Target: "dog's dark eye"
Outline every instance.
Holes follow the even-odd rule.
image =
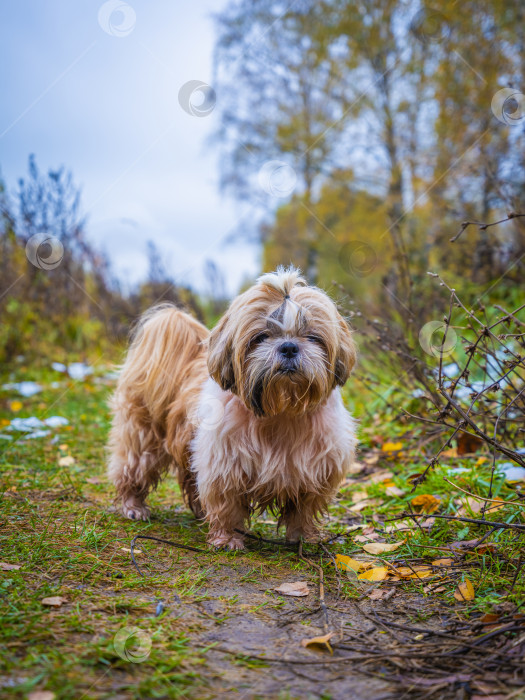
[[[307,338],[310,341],[318,344],[324,347],[324,341],[318,336],[312,335],[308,335]]]
[[[260,344],[269,338],[269,335],[266,333],[262,333],[258,335],[251,341],[250,345],[258,345]]]

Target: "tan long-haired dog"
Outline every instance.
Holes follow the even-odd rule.
[[[154,307],[143,316],[128,352],[112,402],[114,417],[109,445],[111,456],[108,470],[127,518],[146,519],[149,512],[144,500],[167,470],[174,467],[183,493],[195,515],[209,521],[209,543],[234,549],[243,548],[242,531],[254,509],[277,509],[288,540],[316,536],[318,520],[354,458],[355,424],[342,403],[339,387],[345,383],[357,357],[350,330],[329,297],[320,289],[306,285],[298,270],[278,268],[277,272],[263,275],[253,287],[236,298],[212,332],[185,313],[171,306]]]

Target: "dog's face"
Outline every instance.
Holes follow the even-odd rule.
[[[327,398],[336,386],[345,384],[356,359],[356,351],[349,328],[328,296],[318,288],[308,287],[295,269],[281,270],[274,273],[263,275],[255,286],[235,299],[225,315],[211,333],[209,344],[208,366],[210,374],[221,387],[238,395],[247,407],[259,416],[273,416],[285,413],[295,415],[312,409]]]

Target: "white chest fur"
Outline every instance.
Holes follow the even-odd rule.
[[[257,417],[247,409],[238,397],[222,389],[210,378],[203,386],[196,421],[198,427],[192,445],[192,469],[196,472],[198,488],[205,501],[207,490],[218,487],[239,492],[252,492],[255,500],[285,494],[295,497],[302,493],[327,493],[331,491],[344,476],[353,459],[355,446],[355,423],[343,405],[339,389],[335,389],[324,404],[311,412],[298,416]]]

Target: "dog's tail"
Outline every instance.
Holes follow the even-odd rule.
[[[209,333],[205,326],[185,312],[170,304],[163,304],[153,307],[145,312],[136,324],[132,332],[131,341],[126,360],[122,366],[119,381],[120,386],[125,386],[128,397],[138,405],[143,405],[155,422],[163,420],[182,383],[189,379],[188,372],[197,378],[203,376],[206,363],[206,350],[205,343]]]

